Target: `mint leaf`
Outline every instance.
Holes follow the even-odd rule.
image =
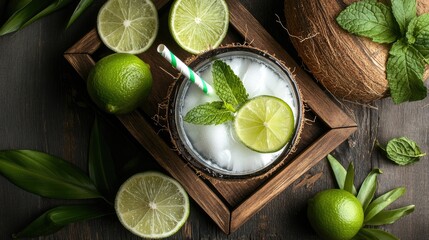
[[[216,101],[217,102],[212,102],[200,105],[192,109],[185,115],[184,120],[185,122],[201,125],[210,125],[214,124],[217,125],[234,119],[231,111],[225,107],[224,102]]]
[[[373,1],[359,1],[361,2],[356,2],[350,5],[340,13],[336,19],[339,25],[344,29],[351,33],[361,36],[371,38],[373,42],[382,43],[391,43],[397,41],[399,30],[390,7],[381,3]]]
[[[429,65],[429,14],[424,14],[420,16],[415,18],[410,22],[406,35],[408,42],[414,46],[424,57],[427,64],[428,63]]]
[[[421,151],[417,143],[405,137],[401,137],[399,138],[394,138],[389,141],[384,151],[387,157],[387,158],[391,160],[399,165],[407,165],[419,161],[421,157],[427,155]]]
[[[417,16],[416,4],[416,0],[391,0],[392,6],[392,11],[394,16],[396,20],[399,25],[401,33],[404,35],[407,31],[407,27],[411,20]]]
[[[212,73],[213,77],[214,88],[217,94],[221,100],[233,106],[234,108],[248,100],[248,95],[244,86],[240,79],[227,64],[219,60],[216,60],[213,65]]]
[[[423,83],[423,76],[425,69],[424,58],[422,54],[411,45],[407,44],[405,40],[400,40],[395,42],[390,50],[386,68],[387,78],[389,85],[391,96],[395,104],[398,104],[407,101],[414,101],[424,99],[427,94],[427,90]]]

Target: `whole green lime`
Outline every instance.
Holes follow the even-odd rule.
[[[361,204],[357,198],[354,195],[347,191],[339,189],[329,189],[320,192],[308,201],[307,216],[314,230],[323,238],[329,240],[346,240],[351,239],[356,235],[363,225],[364,215],[363,209]]]
[[[109,113],[116,114],[123,114],[128,113],[134,110],[142,104],[149,94],[152,87],[152,76],[149,65],[144,62],[138,57],[134,55],[125,53],[116,53],[107,56],[99,60],[95,65],[88,76],[87,85],[87,89],[90,96],[97,106]]]

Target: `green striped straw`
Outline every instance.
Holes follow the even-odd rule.
[[[191,69],[186,65],[169,50],[165,45],[161,44],[157,46],[157,50],[166,60],[170,62],[172,66],[178,70],[193,83],[195,83],[198,87],[202,89],[205,94],[209,95],[213,95],[214,91],[212,87]]]

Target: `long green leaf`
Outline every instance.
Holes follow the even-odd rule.
[[[6,5],[6,14],[5,16],[9,17],[15,13],[16,12],[20,10],[32,1],[33,0],[13,0],[15,1],[1,0],[8,3],[4,4]]]
[[[98,118],[96,118],[92,129],[90,142],[89,153],[89,175],[92,180],[95,184],[97,188],[106,198],[110,198],[114,194],[116,185],[116,175],[112,158],[110,150],[104,136],[103,136]]]
[[[342,189],[344,189],[344,185],[347,173],[347,172],[343,166],[339,163],[337,159],[336,159],[330,154],[328,154],[327,157],[328,160],[332,169],[337,183],[339,188]],[[354,186],[352,191],[353,191],[354,196],[356,194],[356,190]]]
[[[28,150],[7,150],[5,151],[0,151],[0,173],[7,177],[11,182],[25,190],[39,195],[45,197],[63,199],[85,199],[101,197],[91,180],[83,171],[66,161],[54,156],[40,152]]]
[[[67,28],[84,12],[93,2],[93,0],[80,0],[79,4],[78,4],[68,22],[67,27]]]
[[[350,163],[348,168],[347,171],[344,186],[344,190],[345,190],[353,194],[354,184],[354,168],[353,163]]]
[[[13,235],[14,238],[43,236],[46,235],[51,234],[63,228],[68,224],[73,223],[80,221],[92,219],[105,216],[114,213],[114,210],[98,205],[74,205],[70,206],[59,206],[49,210],[37,218],[21,231],[18,233]]]
[[[389,210],[384,210],[380,212],[371,219],[370,221],[366,222],[366,225],[380,225],[391,224],[393,223],[402,217],[407,215],[411,213],[415,210],[415,206],[414,205],[410,205],[405,207]]]
[[[365,211],[369,204],[373,198],[376,190],[377,184],[377,178],[378,174],[380,174],[383,172],[379,169],[373,169],[368,175],[365,179],[360,188],[357,197],[361,203],[364,211]]]
[[[399,240],[398,238],[391,234],[382,230],[378,229],[377,229],[364,228],[360,229],[357,235],[357,239],[364,240]]]
[[[20,28],[23,28],[40,19],[62,8],[66,6],[73,1],[71,0],[57,0],[55,1],[54,1],[48,6],[34,16],[23,24]]]
[[[392,190],[382,195],[369,204],[364,214],[364,225],[368,222],[375,216],[389,205],[395,201],[401,196],[405,193],[406,189],[404,187],[400,187]]]
[[[11,15],[7,21],[1,26],[0,31],[0,36],[9,33],[19,30],[24,24],[38,13],[48,6],[51,3],[48,1],[39,1],[33,0],[17,11]]]

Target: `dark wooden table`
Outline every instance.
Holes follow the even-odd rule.
[[[91,8],[68,29],[63,29],[69,16],[73,10],[72,6],[45,18],[18,32],[0,38],[0,149],[30,149],[42,151],[64,158],[83,169],[87,169],[87,159],[89,134],[94,118],[94,111],[85,104],[85,99],[74,84],[75,80],[78,76],[63,58],[63,52],[95,26],[96,14],[103,1],[95,1]],[[345,142],[336,149],[334,153],[344,165],[353,162],[356,170],[356,182],[360,184],[371,169],[378,167],[384,172],[379,178],[378,195],[396,187],[403,186],[407,187],[407,193],[392,205],[397,207],[412,204],[416,204],[416,211],[392,225],[380,227],[402,239],[426,239],[429,235],[429,167],[427,156],[414,165],[402,167],[387,161],[374,146],[375,139],[383,143],[394,137],[406,136],[416,141],[425,152],[429,152],[429,98],[423,101],[398,105],[393,105],[390,99],[384,99],[365,106],[343,102],[338,102],[358,124],[358,130]],[[326,159],[322,161],[304,175],[255,215],[238,230],[230,235],[225,235],[212,221],[198,205],[191,201],[191,213],[186,225],[171,239],[318,239],[308,222],[306,216],[306,201],[320,190],[336,187]],[[42,198],[19,189],[4,178],[0,176],[0,239],[9,239],[11,234],[18,231],[43,212],[56,205],[73,202]],[[137,239],[118,222],[115,216],[70,225],[62,230],[42,239]],[[288,39],[288,35],[277,21],[277,15],[284,20],[283,1],[277,0],[258,1],[254,0],[241,1],[288,52],[299,60]],[[143,149],[136,144],[122,126],[113,118],[106,117],[109,127],[108,138],[113,147],[114,156],[126,159],[141,158],[145,162],[149,158]],[[148,163],[141,168],[159,168]]]

